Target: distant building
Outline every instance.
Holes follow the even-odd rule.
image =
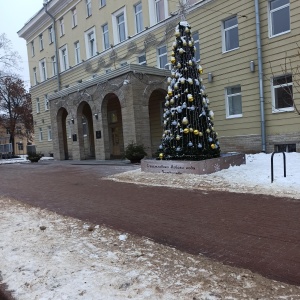
[[[164,99],[167,89],[166,77],[170,75],[169,63],[175,27],[180,20],[177,1],[159,0],[124,1],[78,0],[51,0],[25,24],[18,33],[27,43],[35,131],[37,150],[47,155],[53,152],[56,159],[108,159],[121,157],[127,144],[133,141],[144,144],[149,155],[153,155],[159,144],[162,132],[162,116]],[[300,116],[294,111],[293,100],[300,107],[299,92],[293,87],[296,83],[293,74],[283,68],[286,57],[294,65],[299,64],[297,41],[300,33],[299,19],[300,3],[295,0],[226,0],[190,0],[182,12],[191,26],[197,52],[196,58],[204,69],[203,80],[210,102],[210,107],[215,113],[215,127],[218,132],[222,151],[258,152],[263,151],[271,152],[275,150],[300,151]]]

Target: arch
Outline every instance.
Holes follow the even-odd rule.
[[[122,111],[121,102],[118,96],[114,93],[107,93],[103,99],[101,108],[103,127],[104,140],[105,148],[105,152],[110,159],[114,159],[121,158],[124,152],[124,141],[123,130]]]
[[[152,155],[156,152],[160,143],[161,137],[162,139],[163,123],[163,113],[165,96],[167,95],[167,91],[163,89],[159,88],[154,90],[153,90],[151,94],[150,95],[148,104],[149,108],[149,116],[151,144],[151,149]]]
[[[95,159],[95,149],[94,130],[92,114],[92,111],[90,106],[86,101],[82,101],[79,105],[77,109],[77,121],[78,131],[79,153],[80,160],[93,159]]]
[[[68,160],[69,158],[68,144],[67,135],[66,121],[68,114],[67,110],[63,107],[62,107],[58,110],[57,115],[57,129],[58,137],[59,155],[59,159],[64,160]]]

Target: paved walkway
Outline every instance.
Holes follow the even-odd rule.
[[[269,196],[207,191],[175,189],[164,187],[156,187],[114,182],[109,180],[105,180],[105,176],[138,168],[138,166],[117,162],[98,162],[46,161],[37,163],[13,165],[0,165],[0,194],[8,196],[27,203],[97,224],[103,224],[122,231],[148,237],[160,243],[174,246],[179,249],[194,254],[202,254],[230,265],[249,269],[270,278],[300,286],[300,202],[285,198],[277,198]]]

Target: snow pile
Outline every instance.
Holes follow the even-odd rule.
[[[166,186],[177,188],[185,188],[207,190],[215,190],[235,192],[273,195],[281,197],[290,197],[296,199],[300,199],[300,153],[286,153],[286,177],[284,177],[283,166],[283,154],[274,154],[274,180],[271,184],[271,154],[259,153],[261,154],[252,154],[246,155],[246,165],[234,166],[209,175],[173,174],[158,174],[142,172],[138,170],[122,173],[107,178],[116,181],[130,182],[140,184]]]
[[[93,224],[86,224],[78,220],[58,215],[49,211],[31,207],[12,200],[0,197],[0,283],[7,283],[16,300],[49,299],[75,300],[80,299],[88,300],[149,299],[192,299],[196,300],[239,299],[271,299],[300,299],[300,288],[266,279],[249,271],[226,266],[208,259],[202,256],[193,256],[168,247],[157,244],[144,238],[140,238]]]

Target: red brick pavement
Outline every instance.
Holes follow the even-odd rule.
[[[56,162],[42,163],[35,164],[13,165],[0,165],[0,194],[12,197],[21,201],[96,224],[103,224],[122,231],[148,237],[160,243],[171,245],[183,251],[194,254],[200,253],[229,265],[246,268],[273,279],[293,284],[300,285],[300,202],[287,198],[278,198],[270,196],[208,191],[175,189],[164,187],[154,187],[115,182],[103,179],[106,175],[133,169],[129,166],[74,165],[70,162]]]

